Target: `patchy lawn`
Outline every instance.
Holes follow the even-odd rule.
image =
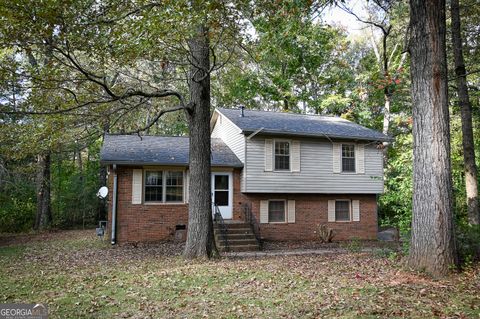
[[[95,238],[93,230],[64,232],[18,243],[11,239],[9,246],[0,247],[0,302],[42,302],[48,305],[51,318],[168,318],[172,317],[253,318],[393,318],[397,317],[416,318],[480,318],[480,266],[441,281],[433,280],[420,274],[403,270],[393,258],[381,253],[350,253],[314,256],[271,257],[258,259],[224,259],[209,261],[186,262],[179,256],[183,245],[170,243],[142,246],[112,246]]]

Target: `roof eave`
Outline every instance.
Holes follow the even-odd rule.
[[[110,165],[117,164],[115,165],[134,166],[169,166],[176,167],[180,166],[184,167],[188,167],[190,165],[187,163],[168,163],[154,162],[132,161],[126,161],[106,160],[101,160],[100,163],[102,165]],[[239,168],[243,168],[243,164],[242,163],[234,164],[213,164],[212,162],[211,167],[224,167]]]
[[[330,134],[307,133],[301,132],[287,132],[283,131],[267,130],[263,129],[258,135],[280,135],[287,136],[310,137],[321,137],[325,138],[344,139],[351,139],[368,141],[372,141],[391,142],[395,140],[391,137],[387,137],[389,136],[377,138],[372,137],[352,136],[346,136]],[[254,132],[257,130],[251,129],[245,129],[241,132],[246,135]]]

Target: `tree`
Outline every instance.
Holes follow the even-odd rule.
[[[191,109],[188,113],[190,136],[190,154],[189,163],[190,177],[192,182],[189,191],[189,213],[187,239],[184,255],[188,258],[201,257],[209,257],[217,253],[213,236],[213,225],[211,207],[211,181],[210,176],[211,158],[210,122],[210,76],[209,72],[210,68],[210,48],[208,30],[203,24],[197,27],[196,35],[189,42],[192,61],[197,61],[191,66],[190,89]]]
[[[472,107],[470,102],[466,76],[467,75],[463,54],[463,47],[461,31],[460,9],[459,0],[451,0],[451,17],[452,21],[451,25],[453,50],[458,99],[461,113],[462,133],[462,140],[464,163],[467,208],[469,224],[480,225],[480,211],[478,193],[478,173],[475,158],[475,149],[472,124]]]
[[[210,74],[218,65],[217,55],[210,66],[210,53],[215,51],[222,36],[233,30],[222,20],[224,8],[221,3],[213,2],[210,7],[205,8],[198,3],[189,1],[170,3],[168,10],[164,5],[155,2],[143,4],[136,1],[129,1],[117,6],[115,2],[104,1],[93,7],[88,1],[76,1],[70,6],[60,2],[53,1],[38,7],[22,2],[15,2],[7,6],[0,6],[2,17],[0,29],[6,40],[2,45],[21,57],[46,57],[41,47],[46,43],[50,50],[51,61],[34,68],[22,70],[24,103],[13,110],[9,104],[2,108],[3,113],[34,116],[47,115],[52,117],[73,118],[67,125],[80,125],[86,128],[77,139],[93,134],[102,134],[105,125],[115,132],[122,118],[129,116],[140,108],[149,108],[157,111],[148,123],[137,126],[121,126],[120,132],[139,133],[151,127],[165,114],[177,111],[184,111],[188,119],[190,134],[190,170],[191,184],[189,198],[189,229],[185,254],[186,258],[209,257],[216,252],[211,214],[210,161]],[[212,46],[209,41],[212,35],[217,35],[216,41]],[[55,92],[55,99],[50,98],[50,92]],[[178,82],[176,89],[169,83]],[[39,189],[45,189],[45,184],[40,184]],[[53,35],[45,39],[45,33]],[[39,219],[39,224],[48,219]],[[36,99],[41,103],[31,103]]]
[[[412,85],[411,92],[413,104],[413,129],[414,147],[412,234],[409,257],[409,265],[417,269],[422,269],[433,275],[445,275],[451,267],[457,263],[453,219],[453,201],[451,173],[449,119],[447,82],[445,0],[410,0],[411,36],[409,50],[411,57],[411,77]]]
[[[248,15],[254,35],[243,44],[240,57],[216,76],[221,86],[215,87],[216,103],[226,105],[241,104],[251,108],[273,109],[285,111],[324,114],[343,114],[351,107],[350,93],[353,89],[354,77],[348,59],[348,43],[345,32],[337,28],[324,25],[316,18],[318,7],[306,5],[300,1],[294,2],[284,1],[282,5],[272,2],[267,3],[257,2],[252,14]]]
[[[402,80],[401,78],[406,56],[406,53],[402,47],[402,41],[398,41],[400,36],[403,38],[405,31],[404,20],[402,17],[404,10],[404,6],[402,2],[375,0],[365,5],[365,10],[368,14],[368,18],[363,18],[351,9],[344,3],[338,4],[341,9],[355,17],[359,21],[368,26],[370,31],[368,37],[375,56],[376,62],[380,75],[377,85],[383,92],[383,119],[382,134],[389,135],[391,129],[392,115],[392,105],[394,95],[398,86]],[[388,148],[389,143],[384,141],[384,162],[387,163]],[[378,32],[380,40],[377,42]]]

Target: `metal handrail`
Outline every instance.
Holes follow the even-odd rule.
[[[214,222],[217,226],[220,231],[220,234],[225,247],[225,251],[230,251],[228,240],[228,229],[226,225],[222,215],[217,204],[215,202],[214,207]]]
[[[243,211],[245,222],[249,224],[253,232],[256,239],[260,246],[261,249],[262,247],[262,240],[260,234],[260,226],[256,218],[255,214],[252,213],[252,210],[251,205],[247,204],[249,203],[245,203],[241,206],[243,207]]]

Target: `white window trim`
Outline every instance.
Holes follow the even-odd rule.
[[[269,199],[268,202],[267,210],[268,224],[286,224],[288,223],[288,219],[287,215],[288,213],[288,209],[287,204],[288,206],[288,201],[285,199]],[[270,206],[270,202],[272,202],[273,201],[280,201],[284,202],[284,221],[272,222],[270,221],[269,217],[270,209],[269,211]]]
[[[353,217],[352,204],[352,200],[350,199],[335,199],[335,208],[334,206],[335,212],[335,222],[338,223],[345,223],[352,222]],[[349,202],[349,220],[337,220],[336,215],[336,205],[337,201],[340,201]]]
[[[272,160],[272,170],[273,172],[284,173],[288,173],[292,172],[292,140],[288,139],[273,139],[272,152],[273,159]],[[275,146],[276,142],[287,142],[289,145],[289,169],[287,170],[277,170],[275,167],[275,155],[276,157],[275,150]]]
[[[184,169],[166,168],[149,168],[143,170],[143,181],[142,186],[143,196],[142,200],[145,205],[180,205],[186,203],[186,173]],[[172,201],[166,202],[166,176],[165,172],[182,172],[183,185],[182,186],[183,191],[182,197],[182,201]],[[162,171],[162,201],[145,201],[146,191],[146,173],[149,171],[157,172]]]
[[[340,174],[349,175],[357,175],[356,162],[357,164],[357,143],[340,143]],[[354,147],[354,171],[343,171],[343,145],[353,145]]]

